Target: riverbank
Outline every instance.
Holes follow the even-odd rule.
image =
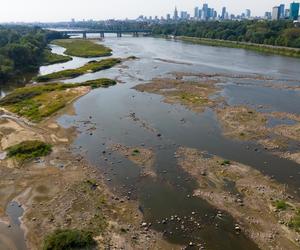
[[[298,48],[291,48],[287,47],[275,46],[261,44],[257,44],[241,42],[224,40],[211,39],[205,38],[200,38],[183,36],[179,36],[174,38],[177,40],[198,44],[213,46],[222,47],[235,48],[239,48],[243,49],[250,50],[262,53],[274,54],[291,57],[300,58],[300,49]]]
[[[57,117],[64,113],[73,114],[72,100],[69,104],[47,119],[43,120],[37,124],[33,124],[4,110],[2,116],[0,127],[1,139],[1,151],[22,141],[36,139],[52,145],[52,151],[50,155],[20,164],[13,158],[7,158],[1,161],[0,174],[6,177],[1,179],[0,184],[1,190],[6,190],[0,199],[0,217],[2,221],[7,221],[4,211],[10,201],[14,199],[21,205],[24,210],[21,227],[24,231],[28,249],[40,249],[43,244],[43,238],[58,228],[73,228],[91,231],[100,248],[110,247],[132,249],[171,249],[180,248],[164,241],[159,234],[151,230],[148,224],[144,225],[141,213],[138,209],[137,203],[111,193],[104,182],[102,174],[94,167],[88,164],[82,156],[74,153],[70,146],[76,135],[75,128],[65,129],[59,126],[56,121]],[[77,98],[86,94],[90,91],[78,91]]]

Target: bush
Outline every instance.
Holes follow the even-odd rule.
[[[276,210],[277,209],[282,210],[286,210],[288,206],[288,205],[285,201],[281,200],[277,200],[275,203]]]
[[[61,250],[82,249],[92,249],[96,244],[92,236],[92,233],[87,231],[81,231],[74,229],[58,229],[51,234],[45,238],[43,248],[43,250]]]
[[[25,141],[18,144],[7,149],[8,155],[8,157],[14,157],[18,160],[22,161],[29,160],[39,157],[48,155],[52,150],[52,146],[43,142],[35,140],[33,141]]]

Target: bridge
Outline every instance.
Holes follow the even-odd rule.
[[[87,34],[99,34],[100,38],[104,38],[106,33],[112,33],[117,35],[117,37],[122,37],[122,34],[131,34],[135,37],[137,37],[141,34],[144,35],[151,34],[152,31],[149,29],[136,29],[132,30],[76,30],[58,31],[64,35],[75,35],[82,34],[83,39],[85,39],[87,38]]]

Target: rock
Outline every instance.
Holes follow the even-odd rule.
[[[141,227],[147,227],[147,223],[145,222],[144,221],[141,225],[143,226]]]
[[[161,137],[162,136],[159,132],[157,135],[157,137]]]
[[[193,242],[191,242],[190,241],[189,246],[193,246]]]

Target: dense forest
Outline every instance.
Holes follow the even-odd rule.
[[[0,26],[0,82],[4,82],[13,77],[18,75],[22,73],[31,72],[37,69],[39,65],[43,63],[43,55],[49,41],[61,37],[60,33],[49,31],[47,31],[37,27],[13,26]]]
[[[217,39],[263,44],[300,48],[300,27],[295,27],[292,21],[283,20],[281,21],[233,21],[217,22],[219,21],[211,22],[188,22],[170,23],[155,25],[153,28],[153,35],[167,35],[184,36],[204,38]]]

